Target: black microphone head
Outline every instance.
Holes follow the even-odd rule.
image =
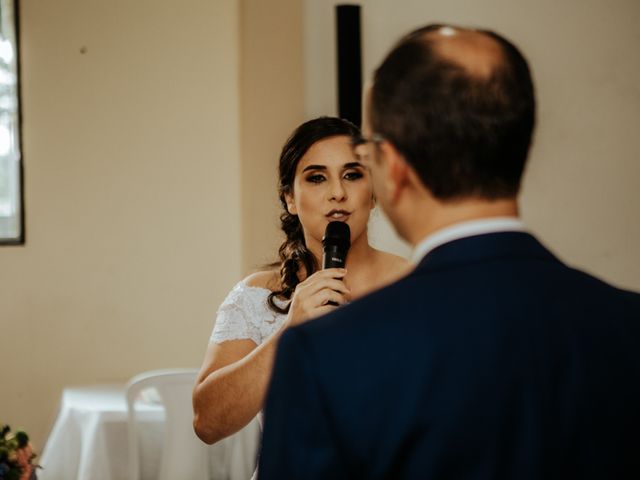
[[[323,246],[323,269],[330,268],[345,268],[347,254],[350,247],[350,229],[347,223],[337,221],[333,221],[327,225],[324,236],[322,240]]]
[[[331,221],[327,226],[322,241],[324,247],[333,246],[337,246],[338,248],[348,250],[350,247],[350,229],[348,223],[337,221]]]

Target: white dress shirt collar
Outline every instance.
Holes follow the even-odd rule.
[[[414,249],[411,260],[414,264],[418,264],[427,254],[437,247],[455,240],[476,235],[508,231],[512,231],[521,232],[526,230],[522,221],[516,217],[491,217],[481,219],[462,222],[443,228],[434,232],[418,243]]]

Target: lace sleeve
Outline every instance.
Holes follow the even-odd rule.
[[[251,340],[258,346],[279,328],[287,316],[276,313],[267,306],[267,298],[270,292],[264,288],[248,286],[243,280],[233,288],[218,310],[218,315],[209,342],[221,343],[230,340]]]
[[[209,343],[220,343],[230,340],[250,339],[258,346],[267,338],[275,333],[283,324],[286,319],[286,315],[277,313],[268,307],[267,299],[270,291],[264,288],[245,285],[245,281],[240,281],[231,291],[218,309],[216,322]],[[276,299],[277,303],[284,307],[287,302]]]
[[[259,346],[261,340],[261,334],[257,324],[259,319],[251,318],[252,314],[255,314],[255,309],[251,307],[251,303],[256,301],[255,295],[251,295],[253,292],[247,288],[244,282],[238,282],[231,291],[220,306],[218,310],[214,328],[209,342],[221,343],[230,340],[250,339]]]

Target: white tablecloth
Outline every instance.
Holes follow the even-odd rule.
[[[88,387],[68,388],[63,391],[59,414],[39,460],[44,469],[38,471],[38,478],[44,480],[126,480],[128,476],[128,461],[127,410],[123,385],[103,385]],[[211,478],[217,480],[249,480],[253,472],[259,436],[259,426],[255,419],[245,429],[211,447]],[[162,452],[164,410],[159,403],[141,403],[136,408],[140,434],[139,438],[141,474],[143,480],[156,478]]]

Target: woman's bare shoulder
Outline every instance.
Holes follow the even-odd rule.
[[[278,290],[279,286],[279,275],[278,271],[274,270],[267,270],[253,273],[244,279],[244,282],[247,286],[267,289],[273,291]]]

